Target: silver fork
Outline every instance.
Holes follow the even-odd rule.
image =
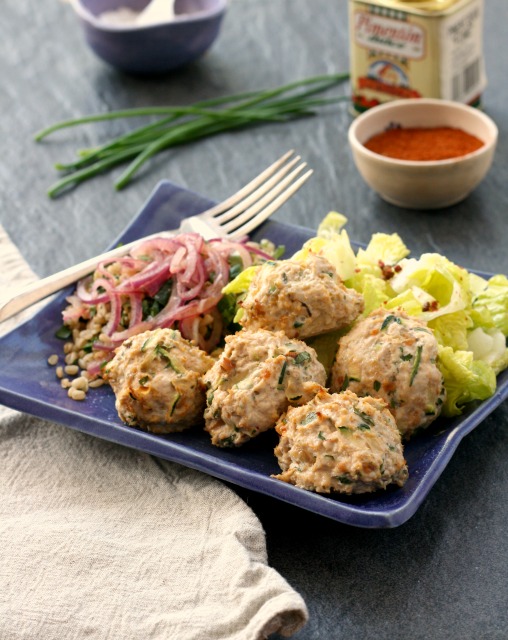
[[[238,238],[250,233],[264,221],[294,194],[312,174],[312,169],[299,176],[307,164],[298,156],[293,156],[294,151],[289,151],[250,182],[229,198],[201,214],[184,219],[178,229],[156,233],[104,253],[38,281],[24,288],[11,298],[0,302],[0,322],[5,320],[94,271],[99,262],[117,258],[128,253],[131,248],[148,238],[157,237],[169,237],[179,233],[199,233],[207,240],[218,237]]]

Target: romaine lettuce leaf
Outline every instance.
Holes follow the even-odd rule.
[[[423,254],[420,259],[404,259],[399,264],[400,270],[393,277],[390,283],[392,288],[398,293],[411,289],[415,292],[415,287],[427,296],[426,302],[420,315],[422,319],[429,321],[446,314],[452,313],[466,309],[470,304],[472,296],[469,287],[469,275],[467,271],[457,266],[441,255],[433,253],[434,254]]]
[[[317,231],[317,236],[325,238],[329,237],[333,239],[343,228],[347,224],[348,218],[341,213],[334,211],[330,211],[323,219],[319,225]]]
[[[487,310],[489,313],[493,323],[505,336],[508,336],[508,278],[503,275],[497,275],[488,280],[487,285],[476,297],[473,303],[473,309],[478,311]]]
[[[477,327],[469,333],[467,339],[468,345],[468,349],[472,351],[475,359],[484,361],[492,367],[496,374],[508,366],[508,351],[504,334],[498,329],[489,329],[485,330],[480,327]]]
[[[388,302],[385,304],[385,308],[392,310],[402,309],[409,315],[420,316],[422,313],[422,303],[416,294],[415,295],[416,287],[402,291],[402,292],[390,298]]]
[[[243,315],[243,309],[238,305],[238,301],[244,296],[249,288],[260,265],[252,265],[241,272],[222,289],[222,299],[219,305],[219,310],[223,317],[226,326],[233,324],[237,324]],[[240,327],[233,327],[237,329]]]
[[[386,281],[369,273],[362,273],[360,272],[348,281],[345,282],[346,286],[353,288],[363,295],[364,299],[364,309],[363,316],[366,316],[374,310],[384,305],[390,300],[392,293],[389,288]]]
[[[442,415],[448,417],[460,415],[465,404],[474,400],[483,400],[491,397],[496,388],[496,376],[492,366],[481,360],[475,360],[472,351],[458,350],[454,351],[451,347],[438,346],[438,366],[443,376],[447,395],[446,400],[443,406]]]
[[[327,376],[329,375],[337,352],[339,338],[346,333],[346,330],[338,330],[305,339],[305,342],[315,350],[319,361],[325,369]]]
[[[469,350],[468,339],[468,329],[471,325],[471,321],[466,311],[462,310],[440,316],[428,322],[428,326],[432,329],[437,340],[440,345],[452,347],[455,350]]]
[[[393,266],[411,253],[397,233],[392,234],[374,233],[366,249],[359,249],[357,253],[357,267],[377,275],[381,274],[381,269],[380,264],[388,266]]]
[[[260,265],[254,265],[249,267],[248,267],[226,285],[222,290],[223,295],[232,294],[239,295],[245,293],[248,289]]]
[[[316,237],[309,239],[297,253],[293,255],[292,260],[304,260],[311,253],[323,256],[334,266],[340,278],[344,281],[349,279],[354,275],[356,264],[356,259],[347,232],[341,229],[347,221],[347,218],[338,212],[330,212],[325,217],[318,228]]]

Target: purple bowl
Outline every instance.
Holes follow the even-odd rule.
[[[97,56],[109,64],[125,72],[140,74],[148,74],[168,72],[196,60],[208,50],[218,36],[220,28],[227,6],[227,0],[175,0],[175,18],[167,22],[144,26],[125,24],[112,24],[98,19],[101,13],[124,7],[140,12],[149,4],[149,0],[72,0],[72,5],[83,27],[87,43]]]

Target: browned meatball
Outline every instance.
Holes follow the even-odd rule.
[[[105,377],[114,390],[116,398],[116,407],[120,417],[128,425],[137,426],[154,433],[166,433],[180,431],[191,426],[202,419],[205,403],[205,390],[201,380],[202,375],[212,366],[214,360],[192,343],[183,338],[178,331],[170,329],[154,329],[137,335],[125,341],[117,350],[115,357],[107,366]]]
[[[363,297],[355,291],[344,286],[333,265],[323,257],[311,254],[305,261],[270,261],[263,264],[257,271],[244,299],[241,304],[243,314],[239,321],[245,328],[253,329],[281,330],[289,337],[304,338],[347,327],[360,315],[364,307]]]
[[[403,438],[409,438],[417,429],[426,427],[434,421],[440,413],[445,397],[445,392],[442,375],[437,366],[438,344],[432,332],[425,323],[402,312],[396,313],[378,309],[356,323],[349,333],[339,340],[339,346],[331,376],[331,390],[336,391],[348,389],[361,396],[368,395],[383,398],[388,404]]]
[[[215,365],[206,374],[203,379],[207,386],[207,407],[205,413],[205,428],[210,434],[214,445],[225,447],[238,446],[274,426],[280,416],[290,404],[301,404],[307,402],[321,385],[325,383],[326,374],[313,349],[301,341],[291,340],[281,332],[273,333],[265,330],[253,331],[244,330],[227,337],[225,348]]]
[[[407,466],[404,460],[400,434],[394,420],[385,403],[381,400],[370,397],[360,398],[350,391],[330,395],[323,389],[305,406],[290,408],[277,424],[276,429],[280,436],[280,441],[274,451],[283,472],[274,477],[304,489],[322,493],[338,492],[348,494],[366,493],[385,488],[392,483],[402,487],[408,476]]]

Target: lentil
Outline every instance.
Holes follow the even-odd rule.
[[[65,358],[65,363],[68,365],[73,365],[77,360],[77,355],[75,352],[71,352],[67,354]]]
[[[64,369],[64,370],[67,375],[72,375],[72,376],[76,375],[79,371],[79,367],[77,365],[73,364],[68,364]]]
[[[81,376],[73,380],[71,384],[71,387],[77,390],[80,390],[85,392],[88,391],[89,384],[87,379]]]
[[[98,378],[89,382],[89,387],[92,388],[97,388],[105,384],[104,380],[102,378]]]
[[[69,342],[68,342],[64,344],[63,349],[64,354],[67,354],[73,351],[74,347],[73,343]]]
[[[85,391],[76,389],[72,387],[71,386],[68,390],[68,396],[72,399],[77,401],[81,401],[85,399],[86,395]]]

